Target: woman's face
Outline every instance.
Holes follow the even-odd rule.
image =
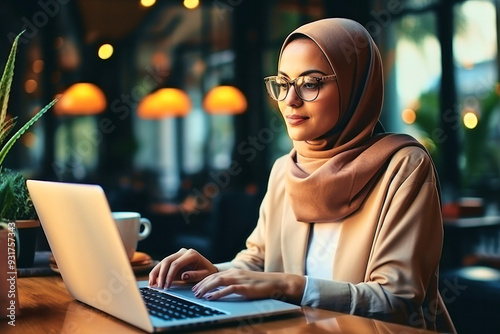
[[[284,101],[279,101],[278,105],[285,121],[290,138],[295,141],[306,141],[311,142],[328,132],[337,122],[339,118],[339,97],[337,81],[335,80],[321,82],[318,96],[315,100],[308,102],[301,99],[297,94],[292,84]],[[334,74],[326,58],[319,48],[311,39],[303,38],[292,41],[288,44],[283,51],[277,75],[285,77],[290,81],[300,76],[307,76],[320,77]]]

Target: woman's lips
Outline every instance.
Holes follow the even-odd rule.
[[[288,124],[293,125],[297,125],[302,123],[309,119],[309,117],[305,116],[295,115],[297,114],[287,115],[286,117]]]

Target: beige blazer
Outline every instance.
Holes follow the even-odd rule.
[[[336,311],[376,318],[422,328],[436,329],[436,323],[443,324],[439,330],[454,332],[453,326],[438,291],[438,270],[443,238],[443,229],[441,212],[433,166],[427,154],[418,147],[407,147],[396,152],[370,194],[358,211],[344,219],[336,255],[332,260],[335,268],[331,280],[320,280],[320,298],[315,306]],[[271,172],[267,191],[260,209],[260,215],[256,228],[246,241],[247,249],[243,250],[229,263],[217,265],[220,270],[235,267],[258,271],[290,273],[304,275],[306,254],[310,228],[310,223],[297,221],[288,200],[285,183],[285,157],[281,157],[275,163]]]

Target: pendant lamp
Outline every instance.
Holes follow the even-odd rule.
[[[237,88],[233,86],[221,85],[222,86],[217,86],[208,91],[203,100],[203,108],[207,113],[216,115],[219,114],[234,115],[243,113],[247,108],[247,102],[243,93]]]
[[[81,82],[82,83],[76,83],[72,85],[64,91],[61,98],[54,108],[56,115],[62,116],[71,115],[73,116],[90,115],[98,114],[104,111],[106,107],[106,97],[100,88],[94,84]]]
[[[137,109],[138,116],[143,119],[161,119],[165,117],[183,117],[187,115],[192,108],[191,98],[182,90],[175,88],[162,88],[155,92],[147,95],[140,100]]]

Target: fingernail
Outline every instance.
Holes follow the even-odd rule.
[[[195,297],[199,298],[200,296],[200,292],[198,291],[194,293]]]
[[[190,278],[189,274],[184,274],[182,278],[184,280],[189,280]]]
[[[213,296],[213,295],[209,293],[210,294],[205,294],[204,298],[207,300],[210,300]]]

